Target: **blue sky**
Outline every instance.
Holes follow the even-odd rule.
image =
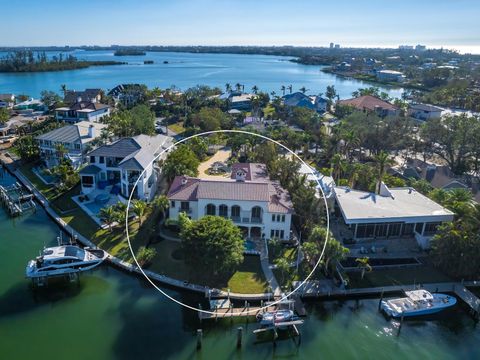
[[[0,45],[15,46],[42,45],[138,44],[167,45],[290,45],[325,46],[332,42],[347,46],[397,46],[401,44],[425,44],[429,46],[462,47],[480,46],[480,0],[405,0],[389,1],[371,0],[367,1],[273,0],[86,0],[79,1],[65,0],[30,0],[14,1],[0,0],[0,8],[5,11],[0,22]]]

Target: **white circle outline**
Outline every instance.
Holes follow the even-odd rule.
[[[138,262],[133,251],[130,240],[128,228],[128,212],[134,191],[140,179],[144,174],[146,170],[145,168],[135,182],[127,202],[127,209],[125,215],[125,226],[128,245],[133,258],[139,270],[151,285],[167,298],[184,307],[198,312],[213,315],[217,312],[200,309],[186,304],[185,304],[170,296],[154,283],[144,271]],[[288,151],[288,152],[292,154],[303,164],[308,168],[311,169],[311,173],[314,177],[315,175],[312,168],[301,158],[297,154],[281,143],[266,136],[248,131],[240,130],[213,130],[192,135],[188,137],[179,140],[165,149],[156,156],[149,165],[154,163],[161,155],[180,144],[194,138],[206,135],[221,133],[238,133],[256,136],[272,142]],[[325,194],[317,177],[316,179],[322,194],[326,211],[327,225],[326,240],[319,258],[309,275],[294,289],[287,294],[283,296],[278,300],[272,302],[258,309],[245,311],[244,314],[257,313],[281,302],[289,297],[296,292],[299,288],[303,286],[317,269],[324,254],[329,237],[330,229],[330,221],[329,210]]]

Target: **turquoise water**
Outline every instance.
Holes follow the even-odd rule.
[[[78,58],[93,60],[115,60],[129,63],[126,65],[104,66],[91,67],[86,69],[59,72],[0,74],[0,93],[9,93],[26,94],[37,97],[43,89],[60,92],[60,86],[65,83],[69,89],[82,90],[86,88],[98,87],[109,90],[120,83],[142,83],[152,87],[166,88],[175,85],[182,90],[199,84],[223,87],[229,82],[233,87],[237,82],[245,85],[245,91],[250,91],[255,84],[260,90],[269,92],[274,91],[281,96],[280,86],[292,84],[295,91],[304,86],[313,94],[324,93],[327,85],[335,85],[340,97],[348,97],[360,87],[372,86],[370,84],[356,80],[344,79],[320,71],[321,67],[297,64],[289,61],[289,57],[254,55],[220,54],[203,54],[148,52],[145,56],[130,56],[114,57],[112,51],[76,51],[72,53]],[[401,89],[386,89],[392,96],[400,97]],[[143,60],[154,60],[152,65],[144,65]],[[6,54],[0,52],[0,58]],[[162,62],[169,61],[168,65]]]
[[[2,257],[0,276],[0,359],[70,360],[83,359],[118,359],[122,360],[161,359],[398,359],[480,359],[480,331],[462,306],[430,319],[410,320],[405,322],[398,337],[398,322],[384,319],[377,309],[378,299],[312,302],[306,304],[308,316],[301,327],[302,339],[298,348],[291,339],[279,340],[276,349],[268,339],[258,338],[251,333],[258,326],[252,321],[223,321],[200,324],[196,313],[178,306],[153,289],[140,279],[107,266],[81,276],[79,285],[59,283],[50,285],[48,289],[33,292],[24,276],[25,265],[43,246],[54,245],[58,230],[41,208],[34,214],[11,220],[0,209],[0,253]],[[185,293],[166,290],[172,297],[195,306],[201,300]],[[242,350],[236,350],[236,332],[238,326],[243,326],[245,336]],[[197,328],[204,328],[203,349],[197,353],[195,349]],[[0,169],[0,183],[11,183],[13,179],[4,176]]]

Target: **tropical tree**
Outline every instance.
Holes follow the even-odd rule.
[[[327,86],[325,95],[328,100],[329,111],[330,109],[331,111],[331,106],[332,106],[334,98],[337,96],[337,93],[335,88],[334,85],[328,86]]]
[[[240,229],[229,219],[217,216],[205,216],[197,220],[190,220],[183,212],[180,216],[180,236],[182,240],[182,247],[184,251],[191,255],[185,258],[185,262],[193,272],[202,272],[217,275],[232,271],[243,262],[244,241]]]
[[[158,195],[160,196],[156,196],[153,201],[153,206],[160,210],[163,218],[165,213],[165,212],[169,207],[169,201],[167,196],[165,195]]]
[[[327,232],[326,228],[322,226],[315,226],[312,230],[308,238],[308,242],[317,245],[317,251],[316,256],[320,255],[325,247],[325,249],[322,260],[322,263],[326,272],[328,273],[332,273],[337,263],[338,262],[346,258],[349,252],[348,248],[346,248],[337,240],[336,240],[331,232]],[[318,261],[318,256],[317,258],[314,262]]]
[[[290,94],[291,94],[293,90],[293,86],[290,84],[291,85],[287,86],[287,90],[288,89]]]
[[[65,97],[67,92],[67,88],[66,84],[61,84],[60,89],[64,96],[65,99]]]
[[[298,90],[304,94],[309,90],[304,86],[303,86]]]
[[[242,84],[238,83],[236,83],[235,86],[236,90],[239,91],[242,89]]]
[[[198,174],[198,167],[200,162],[195,154],[188,146],[181,144],[173,151],[169,154],[163,166],[163,172],[170,183],[178,175],[197,176]]]
[[[10,113],[8,109],[3,107],[1,108],[0,109],[0,125],[2,125],[6,123],[10,118]]]
[[[151,262],[155,257],[157,253],[156,249],[154,248],[150,248],[143,246],[138,249],[136,256],[137,261],[139,265],[143,267],[151,263]]]
[[[283,84],[280,89],[282,92],[283,97],[285,94],[286,88]]]
[[[99,213],[99,217],[103,223],[104,222],[107,225],[111,233],[113,223],[117,220],[116,216],[116,212],[112,205],[107,207],[101,208],[100,212]]]
[[[360,258],[356,258],[355,261],[357,262],[357,266],[360,270],[361,268],[361,279],[363,280],[366,272],[371,272],[372,270],[372,268],[370,264],[369,263],[369,257],[364,257]]]
[[[284,284],[285,284],[286,280],[286,275],[289,274],[290,270],[290,264],[287,259],[283,257],[279,257],[274,260],[274,264],[281,274],[281,283]]]
[[[145,201],[141,200],[134,200],[132,203],[132,211],[138,216],[140,225],[142,224],[144,216],[148,207],[148,205]]]
[[[394,160],[390,158],[389,154],[383,150],[378,154],[374,157],[375,162],[377,171],[377,184],[376,193],[379,194],[380,192],[381,183],[382,181],[388,166],[394,164]]]
[[[230,83],[226,83],[225,86],[226,93],[227,93],[231,92],[232,88],[231,84]]]
[[[257,94],[259,89],[257,85],[254,85],[252,88],[252,92],[255,94]]]

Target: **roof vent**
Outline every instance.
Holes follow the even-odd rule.
[[[186,177],[184,177],[186,176],[182,177],[181,182],[182,185],[186,185],[188,181]]]

